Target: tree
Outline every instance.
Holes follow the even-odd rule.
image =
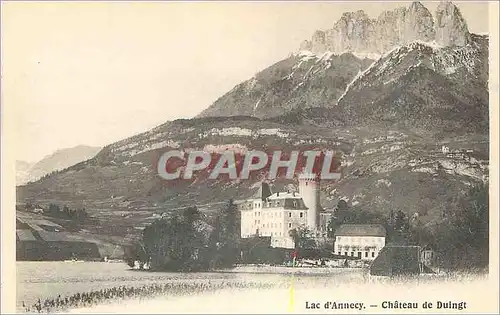
[[[484,268],[488,266],[489,258],[489,194],[488,185],[480,184],[473,187],[463,196],[457,201],[454,211],[444,220],[448,221],[444,224],[440,224],[436,234],[437,249],[441,257],[442,263],[452,268]]]
[[[187,222],[191,224],[200,219],[201,218],[201,214],[197,208],[198,207],[189,207],[184,210],[184,214],[183,215]]]
[[[201,220],[202,216],[197,207],[188,207],[179,214],[166,215],[150,224],[143,230],[142,245],[146,254],[141,257],[142,263],[149,262],[152,270],[177,271],[197,271],[232,266],[240,258],[239,247],[239,236],[240,232],[239,221],[239,212],[234,202],[230,200],[226,206],[222,208],[216,216],[213,229],[204,227],[209,225]],[[132,252],[129,256],[134,257],[141,256]],[[129,259],[129,265],[133,259]],[[210,235],[206,232],[211,230]]]
[[[365,210],[359,207],[355,207],[349,208],[347,204],[344,200],[340,200],[333,215],[328,224],[328,237],[334,237],[335,232],[338,227],[343,224],[371,224],[376,223],[386,225],[387,219],[383,214],[376,212]]]
[[[219,267],[226,267],[231,266],[239,260],[240,228],[239,212],[236,205],[232,199],[231,199],[225,207],[221,209],[216,217],[214,225],[214,229],[210,237],[211,250],[215,256],[212,265]]]
[[[348,205],[346,201],[341,199],[342,200],[339,200],[332,216],[329,222],[328,221],[327,234],[328,237],[333,238],[336,230],[340,225],[344,223],[345,218],[347,217],[349,213],[348,209]]]
[[[312,232],[306,227],[298,227],[300,228],[295,228],[291,230],[290,230],[289,234],[292,238],[295,244],[295,249],[303,249],[316,248],[316,243],[313,237],[312,236]]]
[[[400,211],[396,212],[394,220],[394,230],[402,232],[405,232],[409,230],[409,220],[407,216],[403,211],[399,210]]]
[[[143,242],[152,269],[160,270],[179,271],[192,271],[204,269],[203,255],[199,252],[205,247],[205,240],[203,234],[195,228],[195,223],[200,217],[200,213],[196,207],[189,207],[183,211],[182,216],[175,214],[158,219],[144,229],[143,234]]]
[[[137,261],[142,262],[146,262],[148,259],[148,257],[143,244],[142,244],[138,242],[132,245],[126,246],[124,246],[124,259],[127,264],[131,267],[135,267],[135,262]]]

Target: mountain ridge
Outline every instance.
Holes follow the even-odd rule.
[[[59,171],[75,164],[93,157],[101,150],[101,147],[96,147],[84,145],[78,145],[73,147],[60,149],[44,157],[40,160],[36,162],[27,164],[19,161],[21,163],[16,163],[16,185],[23,185],[29,182],[38,180],[40,178],[55,171]]]
[[[434,40],[443,46],[462,46],[470,43],[470,33],[466,22],[457,6],[450,1],[442,1],[436,9],[435,16],[419,1],[414,1],[407,8],[406,6],[384,11],[376,18],[371,18],[362,10],[351,12],[344,12],[339,20],[335,22],[332,28],[324,31],[320,30],[315,31],[310,40],[304,40],[300,45],[300,50],[309,50],[315,53],[321,53],[325,51],[332,51],[338,53],[346,52],[371,53],[377,53],[381,54],[397,46],[405,45],[415,40],[420,40],[429,42]]]
[[[367,57],[372,52],[299,51],[261,71],[255,76],[235,86],[195,118],[170,121],[147,131],[105,146],[96,156],[17,189],[18,202],[46,204],[64,202],[75,208],[84,207],[108,228],[94,232],[120,236],[136,232],[164,212],[195,205],[206,213],[212,213],[227,199],[243,199],[253,196],[265,174],[258,173],[247,181],[206,180],[206,171],[199,172],[193,181],[169,182],[162,180],[157,173],[158,160],[162,153],[173,149],[184,151],[203,150],[216,155],[229,150],[240,152],[251,150],[336,150],[342,158],[343,176],[339,181],[322,183],[321,200],[323,207],[331,210],[339,199],[348,200],[349,204],[380,212],[403,210],[410,215],[418,212],[425,224],[439,224],[448,208],[452,207],[454,198],[467,190],[471,186],[488,180],[489,151],[488,124],[488,42],[487,37],[469,34],[461,45],[460,32],[452,36],[457,43],[435,43],[418,39],[399,44],[373,59]],[[453,6],[443,4],[440,31],[454,33],[454,25],[461,22]],[[295,185],[294,180],[277,179],[272,183],[276,191]],[[350,38],[351,45],[364,46],[364,40]],[[386,15],[397,20],[398,10]],[[433,34],[427,27],[418,33]],[[421,11],[421,7],[416,4],[412,10]],[[420,19],[408,19],[412,24]],[[392,22],[386,25],[389,32]],[[442,146],[451,148],[448,153]]]

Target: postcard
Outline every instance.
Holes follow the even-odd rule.
[[[112,1],[24,2],[2,1],[2,148],[2,297],[2,313],[137,313],[373,314],[412,313],[447,314],[498,313],[498,9],[498,2],[458,1],[454,2],[222,1],[180,2]]]

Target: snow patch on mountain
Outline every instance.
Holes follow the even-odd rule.
[[[352,52],[348,52],[354,55],[356,57],[360,59],[369,59],[376,60],[380,59],[382,55],[377,53],[370,53]]]
[[[337,101],[338,105],[349,91],[367,76],[370,75],[374,76],[367,80],[366,84],[369,84],[393,69],[403,61],[411,53],[417,53],[413,58],[418,61],[408,67],[406,71],[395,76],[390,77],[384,81],[384,84],[389,84],[398,80],[398,78],[421,66],[426,66],[437,72],[446,76],[455,74],[460,68],[465,67],[468,73],[474,74],[478,62],[477,55],[480,49],[479,44],[473,42],[467,45],[458,47],[447,47],[440,45],[434,41],[428,42],[417,40],[403,46],[398,46],[388,51],[375,61],[366,69],[358,73],[348,85]]]

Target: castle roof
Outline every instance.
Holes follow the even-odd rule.
[[[342,224],[335,232],[335,236],[365,236],[386,237],[386,229],[382,225],[378,224]]]
[[[298,193],[294,192],[278,192],[269,196],[268,199],[272,200],[281,199],[300,199],[302,198]]]

